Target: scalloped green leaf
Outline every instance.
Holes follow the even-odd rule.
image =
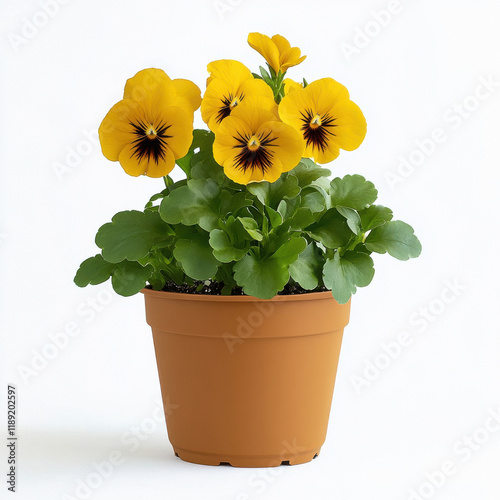
[[[275,296],[278,292],[282,290],[289,280],[289,272],[286,266],[282,266],[273,259],[269,258],[259,259],[252,253],[246,255],[234,265],[234,278],[238,285],[242,287],[245,294],[264,299],[269,299]]]
[[[347,175],[342,178],[336,178],[331,181],[330,186],[331,203],[333,207],[338,206],[343,206],[352,208],[359,211],[372,204],[377,199],[378,193],[373,183],[367,180],[361,175],[356,174],[354,175]]]
[[[99,229],[95,240],[98,247],[102,249],[102,255],[105,260],[112,263],[117,263],[125,260],[136,261],[144,258],[154,245],[169,238],[173,234],[171,228],[161,218],[157,212],[147,210],[146,212],[134,211],[126,211],[117,213],[112,219],[112,222],[105,224]]]
[[[328,177],[331,173],[329,169],[320,167],[320,166],[310,159],[304,157],[300,162],[290,173],[297,177],[299,186],[302,188],[308,186],[313,182],[322,177]]]
[[[234,246],[229,235],[224,231],[220,229],[215,229],[210,232],[209,243],[213,250],[213,254],[217,260],[223,263],[227,263],[240,260],[247,252],[247,248],[238,248]]]
[[[192,179],[187,182],[187,185],[174,190],[169,196],[164,198],[161,204],[159,213],[164,221],[170,224],[182,224],[187,226],[191,226],[197,224],[203,229],[209,232],[218,226],[220,202],[220,188],[217,182],[212,179]]]
[[[252,218],[248,217],[238,217],[237,219],[242,225],[246,232],[254,239],[260,241],[264,238],[258,227],[258,223]]]
[[[150,265],[143,266],[137,262],[123,261],[117,264],[117,268],[113,274],[112,279],[112,286],[117,294],[127,297],[135,294],[142,290],[151,276],[154,270],[152,266]]]
[[[234,265],[234,277],[238,285],[243,288],[244,293],[263,299],[270,299],[283,289],[288,282],[290,277],[289,266],[297,259],[299,255],[305,248],[307,244],[306,240],[300,237],[290,239],[282,245],[271,256],[259,257],[253,252],[247,254]]]
[[[392,220],[393,214],[392,210],[388,208],[381,205],[373,205],[359,212],[361,220],[361,224],[362,228],[365,232],[375,228],[376,227],[383,225],[388,221]]]
[[[342,258],[337,251],[332,259],[328,259],[323,268],[323,278],[325,286],[332,290],[333,297],[341,304],[347,303],[358,287],[365,287],[372,281],[374,274],[374,268],[373,261],[370,256],[364,253],[352,252],[347,252]]]
[[[270,183],[266,181],[253,183],[247,185],[247,190],[255,196],[256,196],[261,203],[274,209],[277,210],[279,203],[284,199],[291,199],[296,197],[300,192],[300,188],[298,183],[298,179],[294,175],[288,174],[288,175],[280,177],[276,182]]]
[[[90,284],[95,285],[102,283],[109,279],[110,277],[116,269],[116,264],[110,263],[103,259],[102,255],[98,254],[93,257],[91,257],[82,262],[75,276],[74,281],[77,286],[84,287]]]
[[[353,233],[357,235],[361,232],[361,219],[357,211],[349,207],[337,206],[336,209],[342,216],[346,218],[347,224]]]
[[[213,278],[217,271],[220,264],[213,254],[212,249],[208,241],[208,237],[199,233],[195,233],[188,239],[181,239],[177,241],[173,253],[174,257],[182,266],[186,274],[193,279],[198,280],[205,280]]]
[[[347,244],[352,235],[352,233],[345,218],[334,208],[327,210],[319,220],[306,228],[305,229],[313,239],[322,243],[325,247],[333,249],[341,247]]]
[[[303,288],[307,290],[312,290],[318,287],[324,263],[325,262],[319,250],[314,243],[309,243],[306,248],[290,266],[289,270],[292,278]]]
[[[365,241],[366,248],[370,251],[382,254],[387,253],[396,258],[405,261],[411,258],[419,257],[422,247],[420,242],[414,234],[413,228],[409,225],[401,221],[388,221],[384,225],[374,228],[368,235]]]

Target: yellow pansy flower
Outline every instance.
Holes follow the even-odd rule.
[[[166,175],[174,168],[176,160],[186,155],[192,142],[193,122],[193,114],[200,101],[200,91],[195,84],[186,80],[171,80],[162,70],[149,69],[142,71],[127,81],[123,100],[114,105],[103,120],[99,128],[99,137],[103,154],[109,160],[118,161],[126,173],[133,176],[146,175],[150,177],[161,177]]]
[[[273,113],[267,110],[251,106],[244,105],[235,109],[231,115],[223,121],[215,134],[213,149],[215,161],[223,166],[225,174],[235,182],[242,184],[264,181],[275,182],[282,173],[293,169],[300,161],[304,147],[304,143],[300,134],[290,126],[278,120]]]
[[[233,110],[243,102],[254,104],[255,100],[259,101],[262,107],[277,114],[277,108],[271,88],[263,80],[255,79],[248,68],[237,61],[223,60],[214,62],[208,65],[211,76],[201,104],[201,112],[202,118],[212,131],[216,132],[223,120],[231,114]]]
[[[258,33],[250,33],[248,37],[248,42],[250,46],[261,54],[266,60],[268,64],[271,66],[277,75],[280,71],[284,73],[291,67],[299,64],[305,60],[306,56],[301,56],[301,52],[299,48],[291,46],[287,39],[282,36],[277,34],[272,37]]]
[[[316,162],[323,164],[334,160],[339,154],[340,149],[351,151],[357,148],[363,141],[366,134],[366,121],[362,112],[358,106],[350,100],[348,91],[343,85],[330,78],[325,78],[313,82],[303,89],[297,89],[290,92],[281,100],[279,107],[279,115],[283,121],[301,132],[306,143],[304,156],[313,157]]]

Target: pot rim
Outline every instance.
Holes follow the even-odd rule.
[[[160,297],[177,300],[207,301],[226,302],[285,302],[296,301],[319,300],[335,300],[331,291],[311,292],[301,294],[281,295],[277,295],[270,299],[260,299],[253,296],[245,295],[222,295],[200,294],[195,294],[152,290],[148,288],[144,288],[140,291],[145,295],[160,298]]]

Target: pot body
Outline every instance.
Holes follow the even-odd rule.
[[[276,297],[268,301],[246,296],[214,296],[173,293],[144,289],[147,322],[152,329],[169,439],[177,456],[186,461],[210,465],[225,463],[240,467],[269,467],[284,463],[295,464],[307,462],[316,456],[325,440],[343,332],[349,320],[350,303],[339,305],[328,292]]]

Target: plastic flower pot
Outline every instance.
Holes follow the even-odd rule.
[[[331,292],[278,296],[270,300],[262,300],[247,296],[220,296],[173,293],[144,289],[147,321],[152,330],[169,439],[177,456],[188,462],[211,465],[228,464],[239,467],[265,467],[308,462],[317,456],[325,440],[343,332],[349,320],[350,302],[341,306],[333,298]]]

